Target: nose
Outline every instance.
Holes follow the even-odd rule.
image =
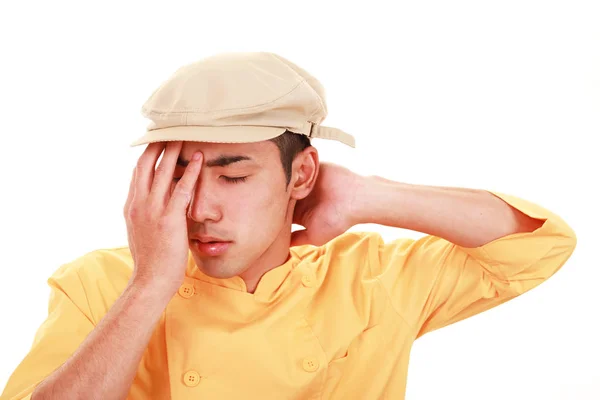
[[[188,218],[199,223],[203,223],[209,220],[215,222],[219,221],[221,217],[220,203],[217,198],[216,192],[209,187],[209,183],[204,179],[199,176],[196,185],[194,189],[188,210]]]

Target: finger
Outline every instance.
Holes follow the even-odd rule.
[[[135,249],[134,242],[131,234],[128,229],[127,238],[130,251],[130,254],[134,255],[135,253]]]
[[[128,196],[123,210],[123,214],[125,218],[126,222],[127,238],[131,254],[135,254],[133,242],[131,235],[128,219],[129,219],[129,212],[130,206],[134,196],[135,188],[135,184],[136,168],[134,166],[130,183]]]
[[[134,196],[135,188],[135,181],[136,169],[134,166],[133,172],[131,178],[129,189],[128,196],[125,203],[123,211],[125,217],[127,217],[127,214],[132,200]]]
[[[155,166],[157,161],[165,146],[165,142],[155,142],[149,144],[138,160],[138,163],[136,167],[136,174],[135,178],[136,182],[135,187],[135,199],[146,199],[150,192],[154,176]]]
[[[183,143],[182,141],[174,141],[168,143],[159,165],[155,171],[153,184],[148,199],[151,204],[159,204],[164,207],[167,203],[169,198],[171,185],[173,181],[174,171],[176,167],[176,163],[181,151]]]
[[[195,153],[201,157],[196,160],[192,159],[186,169],[182,177],[177,184],[171,196],[166,212],[175,214],[180,213],[186,214],[188,206],[192,196],[192,191],[193,191],[201,169],[203,157],[201,152]]]

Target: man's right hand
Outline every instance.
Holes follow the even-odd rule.
[[[128,241],[134,263],[134,269],[130,284],[142,287],[150,287],[174,293],[183,282],[187,265],[189,246],[186,216],[188,207],[201,169],[202,153],[196,152],[201,158],[191,161],[175,188],[171,190],[176,162],[181,150],[183,142],[167,142],[166,149],[159,165],[155,170],[156,163],[165,146],[165,142],[150,143],[140,157],[134,170],[124,211],[128,234]]]

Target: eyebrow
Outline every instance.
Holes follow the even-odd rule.
[[[253,159],[247,156],[241,155],[221,155],[217,157],[206,162],[206,167],[224,167],[237,162],[246,161],[254,161]],[[180,156],[178,156],[177,163],[178,166],[187,167],[190,161],[184,159]]]

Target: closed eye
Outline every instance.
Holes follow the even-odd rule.
[[[244,182],[248,177],[249,176],[241,177],[233,177],[221,176],[226,182],[231,183],[235,183]],[[174,183],[175,182],[177,182],[182,178],[180,177],[176,177],[178,178],[173,178]]]
[[[231,183],[235,183],[244,182],[248,177],[249,176],[241,177],[237,177],[233,178],[225,176],[222,176],[223,179],[227,182]]]

